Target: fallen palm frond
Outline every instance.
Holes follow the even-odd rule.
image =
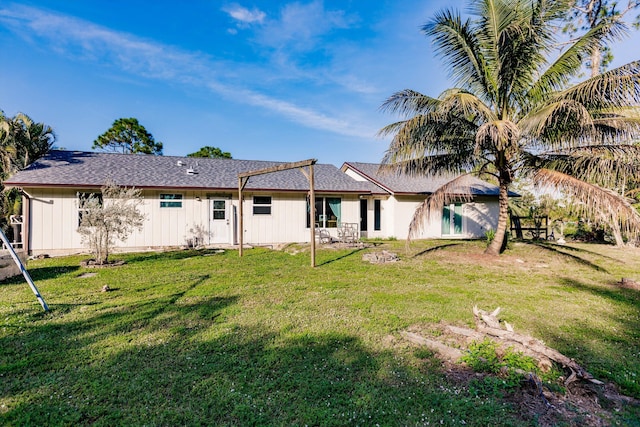
[[[473,312],[476,326],[476,330],[467,328],[448,325],[444,327],[447,332],[467,340],[470,344],[474,342],[481,342],[489,339],[496,342],[501,348],[517,351],[526,356],[533,358],[541,371],[549,371],[554,364],[564,368],[568,374],[564,383],[566,387],[575,381],[582,380],[602,386],[603,382],[595,378],[574,360],[564,355],[558,351],[545,345],[541,340],[514,331],[512,326],[497,318],[502,309],[498,308],[490,313],[480,309],[474,305]],[[414,343],[426,346],[438,354],[441,358],[452,363],[460,363],[464,353],[463,349],[453,347],[440,339],[430,339],[413,332],[402,332],[401,335],[406,339]],[[529,372],[520,372],[525,376]]]

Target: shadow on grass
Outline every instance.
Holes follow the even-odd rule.
[[[459,246],[463,244],[461,243],[445,243],[447,244],[443,244],[432,247],[421,251],[412,256],[414,257],[412,258],[416,258],[423,255],[443,249],[448,247]]]
[[[522,240],[521,243],[532,244],[540,247],[549,248],[570,252],[575,252],[592,255],[611,260],[618,262],[622,262],[619,259],[600,253],[592,251],[582,248],[578,248],[566,245],[560,245],[560,244],[542,240]],[[600,242],[598,245],[602,245]]]
[[[170,251],[152,252],[136,253],[133,255],[125,254],[125,253],[114,256],[125,260],[127,264],[132,264],[140,262],[151,262],[159,260],[178,260],[202,256],[209,256],[222,254],[225,252],[218,252],[222,249],[214,248],[210,248],[208,249],[190,249]]]
[[[579,299],[581,293],[599,297],[613,304],[614,308],[598,314],[607,320],[596,323],[590,322],[589,313],[584,313],[584,319],[577,320],[565,327],[572,331],[568,334],[551,334],[554,346],[569,357],[574,358],[598,379],[613,381],[625,393],[640,399],[640,366],[637,362],[637,356],[640,351],[640,293],[636,290],[614,287],[615,285],[605,284],[601,286],[588,284],[572,278],[565,277],[558,280],[561,285],[580,291],[576,294]],[[581,340],[567,340],[567,336],[584,338]],[[640,406],[636,410],[640,415]],[[590,362],[585,366],[584,361]]]
[[[586,259],[580,257],[580,256],[568,253],[565,251],[574,251],[580,253],[597,255],[603,257],[607,257],[596,253],[576,248],[571,248],[566,246],[556,245],[544,242],[530,241],[523,241],[523,243],[541,248],[548,251],[566,258],[568,258],[578,263],[600,272],[609,273],[606,269]]]
[[[136,308],[127,319],[117,318],[123,314],[98,315],[92,321],[42,325],[20,339],[34,348],[27,354],[22,354],[2,368],[3,381],[0,387],[8,405],[0,413],[0,422],[10,425],[26,425],[38,420],[38,424],[83,425],[129,425],[143,423],[153,425],[370,425],[412,425],[441,422],[449,426],[466,419],[472,424],[497,425],[506,420],[518,425],[509,407],[488,399],[478,406],[476,397],[467,396],[463,390],[452,390],[439,374],[417,372],[414,366],[406,365],[391,352],[371,353],[355,337],[334,333],[305,334],[286,338],[263,327],[234,327],[213,323],[193,313],[193,309],[212,303],[207,301],[173,309],[156,307],[155,313],[170,311],[174,317],[162,319],[162,330],[170,332],[162,338],[155,336],[157,324],[142,322],[147,317]],[[220,316],[236,300],[221,298],[214,310]],[[102,348],[103,341],[114,334],[123,334],[117,344]],[[21,345],[12,338],[4,338],[0,348],[15,348]],[[42,339],[52,341],[43,346],[36,346]]]
[[[480,405],[462,389],[455,390],[431,367],[422,369],[391,351],[372,352],[356,337],[343,333],[302,331],[296,334],[279,330],[277,322],[251,320],[248,325],[239,325],[234,314],[253,308],[241,305],[241,296],[216,295],[215,290],[209,275],[204,274],[184,283],[176,283],[152,294],[130,291],[94,304],[68,304],[59,306],[47,315],[35,314],[35,310],[11,311],[0,326],[0,425],[366,425],[416,425],[440,422],[451,426],[466,418],[470,424],[496,425],[505,420],[516,420],[510,408],[499,401],[489,400]]]
[[[34,282],[36,281],[54,279],[62,275],[74,272],[80,269],[79,265],[75,266],[59,266],[28,268],[27,271]],[[18,275],[2,281],[2,284],[16,284],[26,282],[23,274]]]
[[[337,261],[350,257],[364,250],[364,248],[359,248],[352,250],[349,252],[328,260],[318,263],[317,266],[318,267],[330,264]]]
[[[640,294],[639,290],[623,288],[610,283],[606,287],[589,285],[581,282],[574,279],[565,277],[560,279],[559,282],[564,285],[578,290],[590,293],[617,303],[623,304],[635,310],[640,312]],[[637,323],[638,328],[633,329],[640,329],[640,320]]]

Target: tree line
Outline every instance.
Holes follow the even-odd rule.
[[[107,151],[134,154],[141,154],[162,155],[163,143],[155,140],[152,134],[135,118],[119,118],[113,122],[112,126],[94,141],[92,148]],[[187,154],[187,157],[214,158],[232,158],[231,152],[223,152],[220,148],[211,146],[205,146],[193,153]]]

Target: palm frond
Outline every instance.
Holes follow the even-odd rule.
[[[593,117],[584,105],[571,99],[560,99],[544,104],[537,109],[532,111],[518,122],[523,135],[526,135],[529,140],[536,142],[542,142],[545,146],[557,149],[573,146],[585,139],[591,139],[595,134],[596,130],[594,126]]]
[[[635,61],[600,74],[557,94],[555,99],[569,99],[580,103],[590,110],[600,111],[608,109],[635,107],[640,106],[640,61]]]
[[[630,141],[638,138],[640,134],[640,107],[620,107],[616,108],[592,112],[593,122],[598,139],[605,141],[609,141],[613,142],[620,141]]]
[[[449,67],[451,74],[456,86],[467,88],[473,93],[480,94],[488,100],[495,99],[495,95],[497,83],[493,81],[487,66],[470,20],[463,22],[459,14],[446,10],[436,14],[432,20],[422,27],[422,31],[428,36],[432,38],[436,54],[442,57]]]
[[[471,121],[478,123],[482,123],[488,121],[493,121],[498,119],[493,110],[474,94],[463,89],[453,88],[444,91],[439,97],[440,102],[438,105],[437,111],[443,114],[447,114],[457,116],[459,115],[467,118]]]
[[[608,188],[619,188],[624,186],[629,179],[635,176],[640,165],[640,146],[634,145],[591,145],[587,146],[575,147],[558,152],[547,152],[538,154],[527,159],[529,163],[535,164],[534,168],[542,168],[560,172],[581,180],[593,183]]]
[[[531,88],[527,95],[527,99],[532,100],[535,106],[536,101],[542,100],[550,94],[564,88],[570,81],[574,77],[578,75],[581,70],[584,63],[584,59],[588,57],[594,49],[599,49],[604,41],[619,39],[624,33],[625,28],[623,23],[616,21],[605,20],[595,27],[591,29],[578,39],[571,45],[548,67]]]
[[[444,115],[436,113],[424,115],[419,115],[406,120],[389,125],[380,131],[381,135],[393,134],[394,136],[387,151],[395,153],[399,157],[407,158],[416,157],[443,152],[459,150],[464,150],[466,146],[472,146],[476,128],[475,124],[462,117]]]
[[[533,174],[533,183],[540,188],[552,188],[560,190],[566,195],[572,198],[575,202],[579,202],[577,206],[581,214],[597,219],[613,226],[618,223],[624,232],[634,238],[640,235],[640,215],[634,207],[623,197],[610,190],[591,183],[586,182],[561,172],[547,169],[540,169]]]
[[[443,185],[425,199],[423,203],[419,205],[415,211],[409,226],[408,241],[417,236],[423,231],[430,220],[441,216],[444,205],[454,202],[467,202],[472,200],[471,186],[472,182],[472,175],[468,173],[459,176],[455,178]]]
[[[409,89],[407,89],[395,93],[384,102],[380,108],[383,112],[389,112],[406,117],[415,114],[424,114],[436,109],[440,102],[439,100]]]
[[[517,18],[516,14],[517,10],[512,3],[510,4],[500,0],[481,0],[473,3],[471,7],[472,12],[478,16],[482,17],[478,24],[477,30],[478,40],[483,49],[484,57],[490,68],[498,67],[501,55],[500,49],[505,30],[512,25]]]
[[[380,169],[381,173],[390,174],[412,176],[423,176],[454,175],[467,172],[476,169],[480,159],[474,155],[473,151],[459,151],[452,153],[439,154],[401,160],[387,153],[383,158]]]

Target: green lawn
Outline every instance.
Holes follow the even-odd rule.
[[[472,327],[474,304],[489,311],[500,305],[504,318],[520,332],[529,333],[576,360],[599,379],[616,383],[625,394],[640,398],[640,292],[615,286],[623,276],[640,281],[640,250],[593,245],[552,246],[512,243],[509,252],[498,258],[483,257],[484,242],[425,241],[406,249],[403,242],[385,242],[368,249],[318,250],[317,268],[311,268],[305,247],[292,246],[282,251],[251,249],[240,259],[237,252],[189,251],[116,255],[128,262],[122,267],[92,270],[79,267],[80,256],[31,261],[27,267],[52,311],[45,315],[25,282],[17,278],[0,285],[0,425],[535,425],[535,420],[521,420],[516,408],[498,395],[479,396],[449,380],[433,356],[400,338],[399,332],[416,324],[425,330],[441,322]],[[401,262],[374,266],[362,261],[362,253],[384,249],[398,252]],[[611,422],[637,426],[638,408],[629,408]],[[80,277],[85,273],[98,273],[93,277]],[[100,292],[105,284],[113,291]]]

